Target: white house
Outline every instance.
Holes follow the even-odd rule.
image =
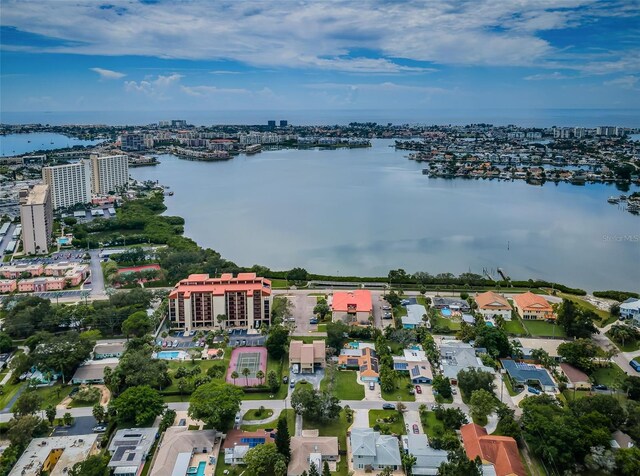
[[[635,325],[640,325],[640,299],[636,298],[629,298],[620,304],[620,319],[632,319]]]

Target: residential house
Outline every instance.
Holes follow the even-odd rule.
[[[74,465],[85,460],[92,454],[98,451],[97,446],[98,434],[93,434],[66,436],[57,436],[33,439],[10,471],[8,476],[39,476],[44,473],[50,476],[65,476]]]
[[[350,291],[338,291],[334,292],[331,302],[332,316],[333,321],[340,320],[353,325],[369,325],[369,318],[372,314],[373,309],[371,291],[364,289]]]
[[[108,466],[114,476],[139,476],[143,468],[152,447],[158,435],[158,428],[134,428],[118,430],[115,434],[108,449],[112,456]]]
[[[403,356],[393,356],[393,366],[394,370],[402,372],[408,372],[412,383],[414,384],[432,384],[433,376],[431,365],[423,350],[404,349]]]
[[[321,473],[325,461],[327,461],[331,471],[336,471],[336,462],[340,459],[339,452],[338,437],[322,437],[318,436],[318,430],[303,430],[302,436],[293,436],[291,439],[291,459],[288,468],[287,476],[299,476],[305,471],[309,472],[310,464],[312,461]]]
[[[427,312],[426,308],[422,305],[418,304],[410,304],[406,306],[407,315],[401,317],[403,328],[408,329],[413,329],[425,325],[428,327],[430,327],[428,320],[426,322],[423,320],[423,316],[427,316]]]
[[[404,450],[409,454],[413,455],[416,459],[415,465],[412,468],[412,474],[418,476],[424,476],[437,475],[439,466],[444,462],[446,462],[448,457],[448,452],[441,449],[435,449],[429,445],[427,435],[423,434],[414,434],[410,433],[402,437]]]
[[[518,384],[522,385],[537,384],[546,392],[554,392],[558,387],[551,377],[549,373],[545,368],[522,362],[518,362],[508,359],[501,359],[500,361],[503,367],[511,379]]]
[[[313,373],[317,367],[324,368],[326,364],[326,345],[324,340],[316,340],[309,344],[307,344],[300,340],[293,340],[290,342],[289,355],[289,366],[291,369],[294,365],[298,365],[301,373]]]
[[[534,350],[541,349],[545,351],[552,358],[558,362],[562,360],[557,351],[558,347],[562,344],[568,342],[567,340],[559,339],[524,338],[520,337],[512,340],[515,343],[519,343],[522,354],[520,360],[534,362],[532,354]]]
[[[125,348],[125,344],[120,342],[116,342],[112,343],[99,343],[94,347],[93,354],[93,360],[100,360],[110,358],[117,358],[121,357],[124,352]]]
[[[96,361],[91,360],[78,367],[71,380],[71,383],[75,385],[82,384],[104,384],[104,372],[107,367],[111,368],[113,370],[118,365],[119,359],[113,358],[109,358]]]
[[[444,376],[449,378],[452,384],[457,384],[457,375],[462,370],[468,370],[472,368],[487,372],[494,373],[494,369],[483,364],[481,360],[477,355],[477,350],[469,344],[454,340],[445,341],[440,345],[441,363]]]
[[[629,298],[620,304],[620,319],[632,319],[635,325],[640,325],[640,299],[636,298]]]
[[[376,352],[372,347],[362,345],[356,349],[342,349],[338,358],[338,365],[342,368],[356,368],[360,373],[360,377],[362,381],[378,381],[379,377],[379,364]]]
[[[513,300],[515,308],[518,313],[523,319],[530,320],[548,320],[555,319],[555,315],[552,307],[548,301],[544,297],[534,294],[529,291],[525,293],[514,295]]]
[[[562,372],[567,378],[568,382],[567,384],[567,388],[572,389],[591,390],[591,382],[587,374],[569,364],[565,363],[561,363],[560,368]]]
[[[0,293],[9,293],[14,291],[17,289],[17,285],[15,280],[11,279],[0,279]]]
[[[496,476],[524,476],[527,474],[521,460],[517,444],[513,437],[488,435],[486,429],[474,423],[469,423],[460,428],[464,448],[468,458],[473,459],[479,456],[488,471],[483,471],[484,474],[491,474],[491,469]]]
[[[458,298],[444,297],[436,296],[431,298],[433,307],[437,309],[443,309],[447,308],[453,311],[469,312],[470,306],[466,300]]]
[[[163,476],[188,475],[190,467],[197,467],[200,461],[208,462],[209,457],[212,453],[216,440],[220,435],[214,430],[189,430],[187,426],[172,426],[166,430],[156,453],[149,476]]]
[[[352,453],[352,470],[379,471],[387,467],[393,470],[400,469],[402,465],[398,441],[396,437],[388,435],[382,435],[370,428],[352,428],[350,435],[350,445]]]
[[[634,447],[634,443],[632,438],[627,434],[617,429],[613,434],[612,432],[611,447],[615,449],[626,449]]]
[[[244,456],[249,450],[260,444],[270,443],[274,442],[275,433],[268,433],[264,430],[259,430],[252,432],[234,429],[227,432],[223,447],[225,464],[232,465],[244,464]]]
[[[501,295],[491,291],[488,291],[480,294],[476,294],[475,299],[477,306],[477,312],[481,314],[485,319],[501,317],[505,320],[510,320],[512,308],[507,299]]]

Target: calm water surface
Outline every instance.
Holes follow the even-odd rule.
[[[10,156],[24,154],[39,150],[50,150],[71,147],[78,145],[93,145],[102,141],[96,140],[82,140],[65,136],[66,135],[51,133],[31,133],[29,134],[18,134],[0,135],[0,156]]]
[[[640,289],[640,218],[607,203],[607,196],[622,193],[611,185],[574,186],[569,184],[533,186],[518,182],[430,179],[420,173],[422,167],[388,145],[393,141],[376,140],[370,149],[334,150],[284,150],[237,157],[228,162],[211,163],[182,160],[172,156],[160,156],[160,166],[131,169],[131,175],[138,180],[157,180],[176,193],[166,199],[168,213],[186,218],[185,234],[241,265],[263,264],[277,270],[300,266],[317,273],[378,276],[387,274],[389,269],[402,267],[408,272],[474,272],[501,267],[514,279],[544,278],[591,290],[608,289]]]

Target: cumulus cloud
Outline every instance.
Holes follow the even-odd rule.
[[[101,80],[102,79],[120,79],[126,76],[126,74],[118,72],[111,70],[95,67],[94,68],[90,68],[90,70],[95,72],[99,74]]]
[[[229,88],[219,88],[215,86],[199,85],[201,86],[185,86],[181,86],[181,90],[187,94],[193,96],[207,96],[217,94],[246,94],[251,92],[245,89],[237,88],[239,89]]]
[[[624,89],[634,89],[639,80],[638,76],[628,75],[603,82],[605,86],[613,86],[620,87]]]
[[[535,81],[542,80],[558,80],[569,79],[572,77],[565,74],[556,71],[552,73],[545,73],[530,75],[523,79],[532,81],[531,80]]]
[[[163,98],[170,88],[179,82],[184,76],[176,73],[173,73],[169,75],[159,75],[154,79],[143,80],[138,82],[136,81],[124,81],[125,91],[130,92],[143,93],[153,97]]]
[[[543,38],[540,32],[570,28],[595,21],[601,16],[638,16],[621,1],[600,9],[592,0],[522,0],[515,2],[491,0],[423,2],[393,2],[374,0],[365,3],[349,1],[270,2],[267,9],[259,2],[220,1],[213,9],[208,1],[172,2],[135,2],[113,0],[108,7],[92,1],[58,2],[53,13],[49,2],[6,0],[3,4],[3,24],[22,31],[58,40],[43,43],[38,47],[16,44],[3,45],[4,48],[26,48],[37,51],[98,55],[133,55],[202,60],[232,60],[259,67],[298,68],[373,74],[398,74],[428,71],[432,64],[458,65],[543,66],[559,52],[549,40]],[[626,54],[620,53],[609,65],[598,65],[611,68]],[[371,52],[363,58],[359,51]]]

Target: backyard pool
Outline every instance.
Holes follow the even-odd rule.
[[[494,323],[490,321],[486,321],[486,326],[490,327],[494,327]]]
[[[204,476],[205,472],[206,463],[205,461],[201,461],[198,465],[197,467],[189,467],[188,472],[187,470],[187,475],[192,476]]]
[[[446,317],[450,317],[452,314],[451,310],[448,308],[444,308],[440,310],[442,311],[441,312],[442,316]]]
[[[161,351],[156,354],[156,358],[158,359],[167,360],[184,360],[186,357],[186,353],[182,351]]]

